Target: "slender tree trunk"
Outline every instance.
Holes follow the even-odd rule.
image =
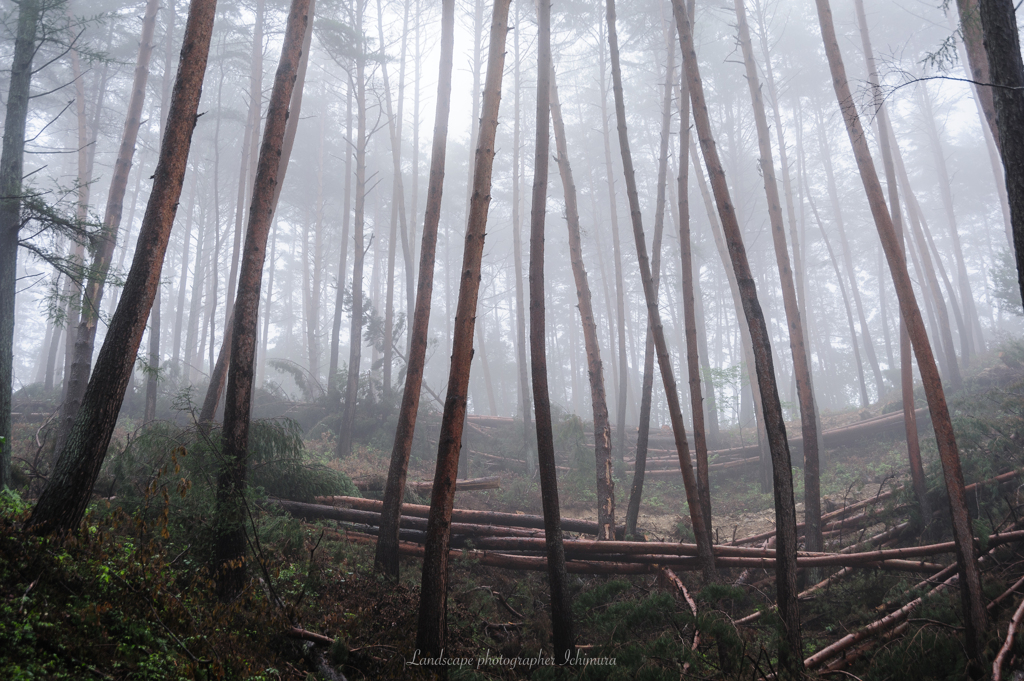
[[[691,138],[689,144],[691,161],[702,197],[716,249],[722,262],[729,285],[736,318],[742,357],[741,363],[751,386],[757,385],[757,376],[754,364],[754,356],[748,324],[744,315],[739,287],[730,259],[729,253],[712,196],[702,171],[695,140]],[[767,433],[764,428],[764,410],[760,390],[752,390],[751,394],[756,414],[756,424],[760,458],[761,490],[767,493],[771,488],[771,455],[768,445]],[[736,416],[742,424],[739,409]]]
[[[783,673],[798,678],[802,667],[802,641],[796,581],[796,522],[790,454],[774,371],[769,335],[759,303],[738,223],[710,127],[710,122],[694,48],[690,22],[680,0],[672,0],[689,84],[695,124],[720,214],[742,299],[744,313],[750,330],[759,390],[761,394],[769,447],[772,455],[776,522],[778,530],[777,540],[776,579],[778,606],[785,630],[779,648],[779,663]]]
[[[621,249],[620,245],[616,194],[614,178],[614,168],[611,151],[611,136],[608,123],[609,115],[607,111],[607,92],[604,41],[602,36],[600,52],[601,88],[601,105],[602,127],[610,209],[611,233],[615,283],[617,344],[618,360],[615,385],[616,397],[615,444],[612,452],[616,462],[624,461],[627,397],[628,366],[626,344],[624,278],[623,280]]]
[[[870,40],[863,0],[855,0],[855,4],[869,76],[869,81],[872,85],[878,135],[889,194],[889,206],[893,226],[900,243],[905,268],[908,239],[905,238],[898,192],[897,176],[892,147],[895,143],[895,135],[891,127],[887,110],[881,95],[877,70]],[[901,376],[904,418],[907,436],[908,453],[912,482],[922,516],[927,524],[931,514],[927,497],[916,423],[909,331],[906,320],[901,316],[900,332]],[[951,336],[947,312],[926,249],[922,249],[922,258],[928,286],[937,297],[935,303],[947,351],[947,366],[955,386],[960,384],[960,376]]]
[[[410,354],[407,361],[406,379],[385,489],[375,560],[376,569],[395,581],[399,575],[399,522],[422,385],[428,339],[430,310],[436,255],[437,233],[440,217],[451,93],[454,43],[454,0],[444,0],[442,7],[441,51],[432,153],[420,257],[418,289],[410,334]]]
[[[333,398],[337,392],[337,382],[340,336],[345,286],[345,276],[347,268],[348,242],[351,213],[350,209],[351,205],[352,117],[352,80],[350,77],[346,94],[346,139],[344,203],[340,253],[340,261],[336,285],[336,293],[331,341],[331,351],[328,375],[328,392]]]
[[[743,0],[735,0],[739,37],[744,57],[747,81],[751,97],[759,144],[760,164],[767,200],[777,266],[781,283],[800,409],[804,459],[805,525],[805,550],[810,551],[822,551],[818,440],[815,401],[804,331],[791,269],[769,131],[746,18],[746,11]]]
[[[531,425],[531,402],[528,372],[526,336],[525,294],[522,274],[523,270],[521,212],[521,170],[520,103],[521,63],[519,47],[519,3],[515,2],[514,40],[515,60],[514,70],[515,82],[514,105],[512,221],[513,237],[513,259],[515,290],[516,347],[518,376],[519,408],[523,423],[523,448],[526,473],[532,475],[534,471],[535,451],[533,444],[533,429]]]
[[[926,82],[919,87],[924,105],[924,115],[928,124],[926,129],[931,143],[935,168],[938,175],[940,193],[947,218],[947,223],[957,270],[956,278],[958,285],[962,309],[969,332],[965,335],[971,352],[984,352],[984,341],[965,263],[963,250],[958,232],[955,211],[953,203],[950,178]],[[964,353],[963,360],[965,367],[969,365],[970,354]],[[953,390],[959,390],[959,383],[953,383]]]
[[[901,254],[899,240],[888,212],[846,76],[833,24],[828,0],[816,0],[822,35],[833,78],[833,84],[865,189],[893,278],[901,309],[922,377],[950,501],[951,514],[967,633],[968,653],[972,660],[980,661],[988,620],[981,591],[981,581],[973,546],[973,538],[958,451],[942,385],[917,303],[915,299],[905,260]]]
[[[393,166],[393,182],[391,226],[389,233],[385,312],[383,367],[383,379],[385,399],[390,400],[392,389],[391,377],[392,367],[392,342],[394,315],[394,293],[395,281],[394,272],[398,235],[397,230],[400,228],[407,275],[407,287],[411,290],[412,269],[408,246],[408,232],[403,178],[401,164],[401,148],[400,123],[396,121],[393,111],[385,50],[381,0],[377,0],[377,12],[382,74],[385,93],[386,114],[391,145]]]
[[[159,283],[154,296],[154,303],[151,310],[149,324],[150,332],[146,376],[146,398],[144,414],[144,423],[148,423],[156,418],[156,402],[159,388],[161,355],[160,349],[161,337],[161,306],[162,291]],[[164,41],[164,69],[161,88],[160,123],[160,138],[162,139],[166,127],[167,115],[170,101],[171,83],[170,73],[174,57],[174,45],[173,34],[176,21],[175,0],[170,0],[165,8],[166,16],[166,23]]]
[[[28,524],[40,532],[67,532],[77,527],[88,504],[92,488],[109,444],[159,282],[164,257],[180,194],[204,77],[216,6],[215,0],[194,0],[190,6],[178,71],[150,198],[139,236],[134,261],[126,279],[122,295],[101,348],[74,427],[65,446],[59,454],[54,470],[36,505]]]
[[[276,201],[275,190],[283,154],[282,150],[292,94],[303,46],[303,39],[309,20],[309,0],[293,0],[287,21],[280,60],[269,104],[254,186],[239,275],[238,291],[236,296],[222,443],[223,466],[218,477],[217,494],[217,540],[214,561],[218,595],[223,601],[235,597],[244,587],[246,546],[244,491],[247,477],[248,439],[261,282],[268,238]]]
[[[615,540],[614,499],[614,481],[612,473],[611,435],[600,349],[590,287],[583,258],[580,222],[576,189],[568,154],[567,142],[555,76],[552,69],[550,80],[550,104],[556,147],[556,157],[564,193],[571,265],[574,278],[586,352],[594,429],[597,482],[598,540]],[[542,325],[544,310],[535,311],[533,299],[541,293],[531,291],[531,346],[533,353],[535,394],[547,401],[547,389],[541,393],[536,388],[538,356],[534,345],[543,343],[543,335],[537,333],[533,325],[538,317]],[[534,220],[538,219],[537,212],[538,190],[535,183],[534,194]],[[535,235],[531,240],[531,264],[536,259],[533,249],[538,247]],[[540,421],[542,415],[538,406],[538,444],[542,435]],[[538,143],[536,164],[542,163],[541,149]],[[538,135],[547,135],[546,123],[543,128],[538,127]],[[548,407],[547,420],[550,428],[550,411]],[[543,250],[543,238],[538,246]],[[546,150],[543,160],[546,166]],[[544,379],[546,385],[546,365]],[[538,274],[543,277],[542,269]]]
[[[13,373],[13,354],[17,276],[17,257],[21,216],[23,161],[32,72],[32,61],[37,48],[37,28],[42,16],[42,8],[39,0],[22,0],[18,7],[17,29],[8,90],[0,164],[0,439],[0,490],[11,485],[11,450],[13,442],[11,420]]]
[[[355,234],[351,302],[350,348],[344,406],[336,449],[336,457],[345,458],[352,452],[352,429],[354,425],[359,380],[362,338],[363,304],[364,226],[366,187],[366,151],[367,141],[365,60],[363,34],[363,0],[357,0],[354,24],[358,35],[356,49],[356,95],[357,117],[355,203],[354,230]]]
[[[695,480],[670,357],[665,339],[651,268],[649,263],[627,130],[617,34],[614,0],[606,0],[609,48],[618,134],[634,236],[648,313],[669,410],[672,427],[692,523],[698,548],[698,559],[705,579],[712,582],[716,577],[711,542]]]
[[[841,254],[860,328],[860,341],[875,380],[877,394],[880,398],[884,391],[883,381],[867,322],[854,267],[851,248],[848,242],[832,161],[832,150],[830,149],[822,113],[816,110],[820,151],[823,165],[825,170],[829,195],[832,203],[835,220],[840,240]],[[862,406],[866,407],[870,402],[869,398]]]
[[[451,517],[466,408],[466,399],[472,355],[472,346],[488,207],[490,200],[491,178],[504,60],[509,0],[496,0],[491,27],[486,79],[469,217],[456,315],[449,380],[441,426],[423,563],[421,596],[417,634],[417,647],[426,656],[442,656],[447,640],[447,624],[446,613]]]
[[[316,0],[309,0],[308,19],[302,42],[300,61],[298,65],[291,100],[288,106],[289,115],[283,139],[276,184],[273,189],[273,210],[276,210],[290,159],[301,111],[302,95],[311,42]],[[234,269],[240,235],[240,211],[236,215],[235,250],[233,257],[232,272],[229,278],[229,303],[224,335],[216,362],[211,370],[210,382],[200,415],[200,424],[210,424],[213,420],[227,376],[234,328],[233,320],[234,286],[236,279]],[[254,178],[257,172],[257,145],[259,138],[259,104],[262,98],[262,33],[260,29],[260,54],[258,62],[254,54],[250,83],[250,95],[255,97],[255,111],[250,104],[250,114],[254,123],[251,131],[249,156],[250,166],[249,175]],[[258,354],[256,386],[262,385],[267,334],[264,333],[264,352]],[[272,270],[268,282],[268,298],[266,327],[269,323],[270,302],[273,285],[273,275]],[[262,2],[258,2],[258,23],[262,25]],[[258,46],[254,39],[254,52]],[[255,71],[259,65],[259,74]]]
[[[555,91],[550,39],[550,0],[540,0],[537,4],[538,24],[538,72],[536,121],[537,131],[531,218],[530,259],[530,342],[533,388],[537,428],[538,457],[544,521],[548,579],[551,596],[552,630],[556,663],[570,663],[575,646],[575,639],[570,595],[566,577],[565,558],[562,536],[552,423],[548,389],[545,337],[544,271],[544,239],[548,180],[549,134],[549,113],[561,116]],[[560,168],[566,192],[567,216],[571,225],[575,211],[575,190],[568,164],[563,133],[561,143],[557,143]],[[570,248],[572,252],[573,268],[579,292],[581,258],[579,241],[578,218],[576,214],[576,234],[570,229]],[[603,433],[605,451],[609,443],[606,407],[603,416]],[[614,524],[601,527],[600,536],[614,531]],[[589,291],[582,271],[584,288],[589,308]],[[596,341],[596,329],[592,329],[592,340]],[[582,315],[584,297],[580,295]],[[600,361],[598,357],[596,367],[600,373]]]
[[[626,535],[637,536],[636,528],[642,496],[647,460],[652,405],[654,374],[654,349],[652,332],[648,323],[646,332],[639,426],[636,449],[634,473],[626,513]],[[659,288],[661,251],[664,222],[668,168],[668,144],[670,135],[672,91],[674,85],[675,67],[674,30],[671,22],[665,22],[667,61],[665,76],[665,94],[663,103],[654,234],[652,245],[652,273],[656,292]],[[700,475],[701,469],[700,445],[696,443],[703,436],[702,411],[698,397],[697,410],[693,411],[695,444],[698,464],[697,486],[708,534],[711,537],[710,514],[710,505],[704,506],[703,481]],[[687,122],[681,126],[688,131],[688,107],[684,107]],[[704,442],[704,460],[706,463],[706,442]]]

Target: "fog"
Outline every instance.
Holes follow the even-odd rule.
[[[438,3],[391,0],[364,5],[365,101],[358,100],[354,3],[318,1],[297,131],[271,230],[259,312],[256,381],[266,413],[285,413],[293,403],[341,399],[331,368],[348,375],[354,230],[361,227],[366,244],[362,288],[367,300],[360,366],[362,404],[396,408],[404,385],[411,283],[416,276],[426,201],[438,69],[440,22]],[[818,405],[825,412],[900,401],[897,298],[831,84],[813,3],[808,0],[748,0],[747,11],[766,108]],[[998,158],[964,69],[955,9],[945,13],[936,0],[865,1],[884,100],[920,216],[910,216],[906,186],[900,187],[913,283],[937,356],[942,348],[941,319],[946,316],[960,370],[969,381],[975,358],[1023,330]],[[122,412],[140,421],[147,379],[158,378],[158,418],[178,418],[185,395],[200,403],[223,340],[236,231],[243,231],[255,164],[245,161],[254,25],[263,12],[260,96],[264,115],[279,55],[287,6],[270,0],[263,11],[248,2],[220,2],[197,126],[160,286],[158,367],[148,357],[150,324]],[[612,424],[623,405],[629,429],[639,422],[647,316],[619,154],[603,5],[573,1],[553,4],[552,52],[581,220],[583,259],[590,282]],[[67,51],[55,46],[35,76],[27,137],[26,184],[68,215],[88,184],[88,213],[99,222],[118,150],[138,47],[143,6],[80,1],[73,6],[81,77]],[[511,10],[469,395],[470,414],[522,418],[516,278],[525,292],[536,110],[536,21],[533,3],[515,0]],[[679,146],[680,51],[669,2],[622,2],[618,17],[626,112],[648,249],[654,234],[661,135],[670,135],[659,297],[661,316],[684,406],[688,404],[679,236]],[[695,42],[714,132],[768,326],[776,374],[787,419],[799,419],[792,355],[760,167],[757,136],[732,3],[700,3],[696,7]],[[462,0],[456,6],[455,68],[422,409],[439,412],[447,385],[488,33],[490,5]],[[715,204],[701,193],[706,171],[691,164],[688,197],[706,407],[719,428],[753,428],[755,412],[734,297],[711,230]],[[26,229],[18,262],[13,389],[25,399],[61,389],[76,287],[51,261],[74,253],[75,242],[51,232]],[[592,420],[590,384],[566,229],[564,190],[554,161],[548,177],[545,304],[550,394],[557,411]],[[127,273],[152,182],[161,126],[187,10],[180,2],[159,12],[144,112],[113,262],[115,281]],[[879,172],[875,105],[853,2],[835,2],[833,11],[841,48]],[[367,122],[364,224],[356,224],[356,116],[363,105]],[[652,428],[669,427],[661,379],[655,378]],[[117,280],[104,295],[97,349],[119,295]],[[396,187],[388,109],[394,111],[403,191]],[[15,23],[8,4],[1,61],[10,61]],[[338,287],[349,296],[341,311],[335,364],[331,361]],[[384,327],[394,318],[390,371],[385,371]],[[781,168],[775,106],[782,124],[787,166]],[[91,177],[81,175],[79,148],[94,159]],[[666,85],[669,89],[671,125],[661,129]],[[378,10],[390,90],[384,89]],[[924,269],[933,265],[941,289],[932,291]],[[397,201],[405,201],[406,233],[402,239]],[[523,252],[518,272],[513,241],[518,232]],[[917,218],[924,244],[910,226]]]

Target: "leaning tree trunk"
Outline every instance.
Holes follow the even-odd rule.
[[[529,275],[530,301],[530,342],[533,389],[537,430],[538,460],[545,534],[545,547],[552,613],[552,632],[556,662],[569,663],[575,647],[575,641],[570,593],[568,589],[560,514],[551,412],[548,388],[545,331],[544,268],[544,238],[548,181],[549,133],[549,113],[558,110],[556,98],[552,96],[555,88],[550,40],[550,0],[539,0],[537,5],[538,23],[538,71],[536,123],[537,129],[532,202]],[[575,212],[575,189],[568,166],[563,134],[558,149],[563,180],[569,180],[565,187],[567,210]],[[570,226],[570,247],[573,252],[573,269],[579,291],[581,258],[577,214],[575,239]],[[610,444],[606,406],[603,413],[603,447],[607,451]],[[600,526],[599,536],[610,533],[614,538],[614,524]],[[589,291],[582,271],[587,308],[589,308]],[[588,342],[588,357],[592,371],[595,366]],[[596,327],[589,336],[596,347]],[[596,367],[600,379],[600,361],[598,357]],[[610,480],[610,460],[606,476]],[[580,295],[582,315],[584,297]],[[603,400],[603,389],[598,396]]]
[[[968,653],[972,660],[979,661],[984,648],[984,638],[988,622],[981,589],[980,573],[974,551],[973,538],[958,451],[942,384],[917,302],[914,297],[912,285],[892,219],[889,214],[847,79],[835,32],[828,0],[816,0],[820,26],[833,79],[833,84],[874,219],[892,275],[901,310],[918,364],[926,394],[949,499],[967,633]]]
[[[440,217],[451,94],[451,76],[453,65],[454,35],[454,0],[445,0],[442,7],[441,51],[434,133],[424,226],[420,251],[419,277],[415,308],[410,329],[410,351],[407,363],[406,379],[384,495],[375,559],[376,569],[397,581],[399,574],[399,522],[422,385],[428,339],[430,309],[436,256],[437,233]]]
[[[442,656],[447,640],[447,624],[446,613],[451,517],[466,408],[475,321],[488,206],[490,202],[491,176],[503,71],[509,0],[495,0],[491,29],[487,70],[469,216],[467,226],[461,280],[456,313],[449,381],[442,419],[425,546],[416,646],[426,656]]]
[[[244,491],[247,477],[248,441],[261,284],[269,232],[274,212],[283,142],[307,24],[310,0],[293,0],[287,21],[281,55],[268,108],[243,249],[233,316],[230,359],[222,436],[222,467],[218,478],[216,519],[218,540],[216,545],[214,573],[219,597],[226,601],[237,595],[244,587],[246,544]]]
[[[11,460],[12,434],[11,419],[13,371],[13,353],[17,275],[17,257],[21,216],[23,161],[33,58],[37,47],[37,27],[41,19],[42,9],[38,0],[23,0],[19,5],[17,31],[9,84],[0,165],[0,262],[0,490],[11,485]]]
[[[158,289],[163,262],[181,190],[202,88],[216,8],[216,0],[193,0],[189,12],[166,128],[154,177],[154,182],[136,246],[135,256],[116,310],[111,320],[73,429],[64,448],[60,452],[53,472],[36,505],[29,522],[39,532],[69,532],[80,522],[111,438],[154,298]]]
[[[672,0],[689,85],[695,124],[720,215],[742,300],[743,309],[750,331],[759,389],[762,399],[765,426],[772,460],[776,520],[778,531],[778,546],[776,562],[776,580],[779,610],[785,630],[779,649],[780,665],[787,675],[799,676],[802,659],[802,643],[796,574],[797,532],[790,453],[774,370],[768,330],[759,302],[735,212],[711,130],[710,121],[694,47],[690,21],[680,0]]]
[[[698,549],[698,560],[706,581],[714,581],[716,577],[711,542],[693,471],[675,380],[660,315],[655,287],[648,257],[628,136],[620,65],[614,0],[607,0],[606,7],[609,46],[618,134],[637,255],[648,311],[649,324],[652,331],[660,369],[693,528]]]
[[[581,232],[576,189],[568,155],[567,142],[553,67],[550,79],[550,105],[556,144],[556,157],[564,192],[571,264],[575,282],[587,360],[594,425],[598,510],[598,540],[614,540],[615,536],[611,435],[597,328],[593,310],[592,297],[582,254]],[[543,336],[534,332],[533,306],[531,302],[531,337],[533,342],[543,342]],[[546,153],[543,159],[538,147],[536,163],[546,163]],[[531,263],[535,257],[533,251],[536,247],[531,238]],[[541,396],[547,401],[548,394],[546,387]],[[538,433],[540,433],[540,413],[538,409]],[[550,428],[550,407],[546,417]],[[538,135],[546,133],[546,127],[538,131]],[[538,360],[534,357],[534,371],[537,372],[536,364]],[[538,393],[535,377],[534,394]],[[544,383],[547,383],[545,362]],[[543,308],[539,314],[543,323]],[[538,200],[535,187],[534,202]]]
[[[308,17],[301,45],[302,52],[288,109],[289,113],[278,163],[277,180],[272,190],[271,220],[276,209],[287,170],[300,117],[302,94],[312,35],[313,19],[315,12],[316,0],[309,0],[307,13]],[[211,372],[210,381],[200,413],[199,423],[201,428],[208,429],[213,422],[227,376],[234,333],[234,297],[229,297],[230,302],[228,307],[223,339]],[[253,147],[253,153],[258,139],[259,107],[254,112]],[[229,294],[234,291],[235,282],[233,265],[229,288]],[[255,89],[260,82],[254,73],[250,84]],[[257,155],[252,153],[252,162],[257,162]],[[253,177],[259,171],[254,166]],[[250,205],[250,221],[252,209]]]
[[[760,164],[767,200],[777,266],[781,283],[800,408],[804,458],[805,513],[805,551],[822,551],[818,439],[815,401],[803,323],[801,318],[787,246],[781,204],[776,177],[769,130],[746,17],[746,12],[743,0],[735,0],[739,36],[745,63],[747,81],[752,101],[759,146]]]
[[[873,89],[879,145],[882,154],[889,196],[889,207],[893,225],[900,243],[904,265],[909,239],[905,239],[898,191],[898,184],[893,149],[895,138],[888,116],[888,112],[881,95],[877,70],[869,35],[863,0],[854,0],[859,23],[870,83]],[[900,325],[901,386],[909,462],[913,487],[924,522],[928,522],[930,518],[930,506],[927,497],[916,422],[910,340],[906,320],[901,317]],[[959,385],[961,381],[949,325],[948,313],[941,295],[926,249],[922,242],[923,268],[928,279],[928,286],[937,298],[935,305],[947,355],[947,364],[954,386]],[[963,358],[966,364],[967,358],[966,351]]]

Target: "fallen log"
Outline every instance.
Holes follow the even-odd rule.
[[[1006,658],[1013,647],[1016,632],[1020,626],[1022,618],[1024,618],[1024,600],[1022,600],[1015,613],[1009,625],[1005,640],[993,663],[992,681],[1001,681],[1002,677],[1002,668]]]
[[[901,490],[902,486],[896,489],[884,491],[871,498],[845,506],[832,512],[822,515],[822,522],[840,517],[854,510],[858,510],[889,498],[897,491]],[[987,485],[1006,482],[1019,476],[1022,471],[1009,471],[994,477],[964,486],[965,492],[973,492]],[[773,530],[743,538],[730,542],[731,545],[739,545],[759,542],[774,536],[776,531]],[[800,522],[797,526],[798,531],[804,529],[804,524]]]
[[[450,550],[449,555],[451,560],[468,559],[487,566],[514,570],[547,571],[547,558],[540,556],[521,556],[474,550],[463,550]],[[656,571],[652,566],[641,564],[624,564],[608,562],[566,560],[566,571],[570,573],[583,574],[604,574],[613,575],[636,574],[648,574]],[[424,557],[424,546],[406,542],[399,542],[399,553],[404,555]],[[348,539],[356,543],[376,543],[376,537],[367,535],[359,536],[354,533],[348,533]]]
[[[308,520],[333,520],[342,522],[357,523],[377,527],[380,522],[380,513],[376,512],[291,501],[271,498],[267,502],[278,506],[295,516]],[[543,537],[543,534],[524,528],[509,527],[453,522],[450,527],[453,535],[493,537],[497,536],[514,537]],[[425,518],[402,515],[400,519],[400,528],[425,531],[427,522]]]
[[[461,509],[453,509],[452,520],[459,522],[512,527],[524,527],[538,529],[544,529],[543,516],[535,515]],[[334,507],[346,506],[356,509],[380,512],[384,502],[375,500],[344,496],[314,497],[321,504]],[[598,525],[595,521],[567,518],[561,518],[561,524],[563,532],[570,532],[597,535]],[[402,515],[425,518],[429,516],[429,505],[402,504],[401,509]],[[617,526],[615,536],[624,537],[624,526]]]
[[[479,478],[456,480],[456,491],[476,491],[500,488],[500,475]],[[383,491],[386,480],[382,475],[374,478],[353,480],[353,483],[358,490],[363,491],[378,492]],[[407,483],[407,487],[418,493],[426,493],[431,491],[433,485],[432,481],[415,481]]]

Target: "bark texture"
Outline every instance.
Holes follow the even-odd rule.
[[[77,527],[88,504],[92,488],[109,444],[154,298],[157,292],[164,258],[181,190],[204,78],[217,0],[194,0],[190,7],[167,123],[148,204],[141,228],[132,265],[100,351],[76,421],[29,521],[37,532],[67,532]]]
[[[704,92],[693,43],[691,24],[680,0],[672,0],[689,84],[695,125],[721,220],[741,297],[744,315],[749,327],[756,371],[772,465],[776,520],[778,529],[776,580],[779,611],[785,628],[779,650],[779,661],[782,673],[799,677],[802,651],[796,568],[797,535],[791,461],[772,357],[770,338],[760,305],[735,211],[712,133]]]
[[[701,568],[706,580],[713,581],[716,577],[711,546],[711,537],[708,531],[696,484],[672,366],[664,334],[651,267],[649,262],[628,136],[620,65],[614,0],[606,0],[606,15],[618,134],[635,243],[648,312],[648,322],[652,331],[667,402],[692,524],[700,554]]]
[[[410,347],[405,384],[383,500],[380,535],[375,552],[376,569],[396,581],[399,575],[399,521],[420,398],[428,340],[429,321],[446,156],[447,133],[450,109],[454,43],[454,0],[443,0],[441,50],[434,132],[424,225],[421,241],[418,285],[410,335]]]
[[[451,517],[466,408],[476,313],[488,206],[490,202],[491,176],[503,71],[509,0],[496,0],[491,25],[488,61],[470,207],[453,337],[452,358],[442,420],[426,540],[416,644],[424,656],[441,656],[447,640],[446,610]]]
[[[974,553],[973,536],[957,446],[942,385],[919,307],[915,299],[909,274],[866,140],[865,133],[856,110],[839,49],[828,0],[816,0],[820,26],[833,79],[833,84],[874,219],[890,269],[903,317],[918,364],[927,398],[948,493],[958,567],[961,575],[960,585],[965,617],[968,653],[972,660],[979,661],[984,648],[984,637],[988,621],[982,594],[979,567]]]

